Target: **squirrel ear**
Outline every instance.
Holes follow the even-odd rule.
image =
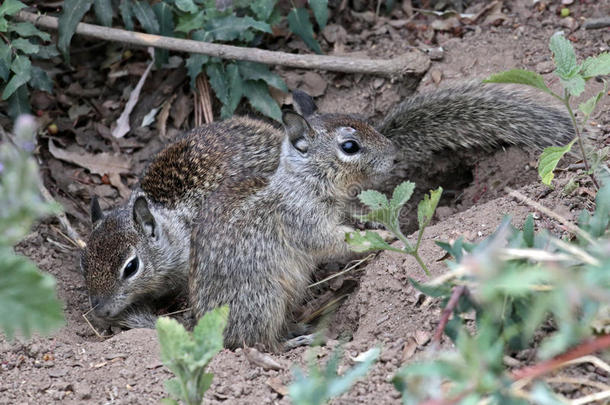
[[[94,224],[100,220],[103,219],[104,216],[99,203],[98,198],[95,194],[91,199],[90,211],[91,215],[91,220],[92,224]]]
[[[318,109],[312,97],[308,94],[302,91],[298,90],[294,90],[292,93],[293,105],[295,109],[298,113],[304,117],[308,117],[314,113]]]
[[[311,129],[309,124],[304,117],[292,111],[284,111],[282,116],[283,122],[288,139],[291,145],[301,153],[306,153],[309,147],[309,140],[313,131]]]
[[[134,221],[141,226],[142,229],[147,236],[155,238],[158,237],[158,229],[154,217],[150,211],[146,200],[142,195],[136,198],[134,204],[133,213]]]

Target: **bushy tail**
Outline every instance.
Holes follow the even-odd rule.
[[[546,105],[532,97],[531,91],[500,85],[471,83],[465,85],[422,94],[408,99],[397,105],[377,127],[378,131],[394,141],[403,152],[406,158],[413,161],[428,159],[431,153],[442,149],[475,148],[490,150],[502,144],[518,144],[539,147],[565,144],[575,137],[575,133],[567,111],[552,106]]]

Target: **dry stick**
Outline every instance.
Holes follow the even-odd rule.
[[[595,29],[604,28],[610,26],[610,16],[600,18],[592,19],[587,19],[583,24],[583,28],[588,29]]]
[[[442,311],[440,321],[432,341],[436,345],[440,345],[441,339],[445,328],[453,311],[457,305],[461,296],[467,291],[464,285],[454,287],[452,294],[446,306]]]
[[[594,245],[598,245],[589,234],[581,229],[565,218],[546,207],[519,192],[508,187],[507,186],[504,190],[511,195],[516,198],[527,204],[546,215],[556,220],[561,223],[571,232],[580,236],[587,241]]]
[[[218,44],[162,36],[124,30],[83,23],[78,23],[75,33],[100,39],[136,45],[147,46],[185,52],[209,55],[225,59],[243,60],[271,65],[277,65],[308,69],[317,69],[349,73],[359,73],[374,74],[394,78],[399,78],[407,74],[416,75],[421,75],[427,70],[430,64],[429,58],[421,51],[412,48],[405,50],[403,55],[389,60],[318,55],[303,55]],[[31,22],[41,27],[53,29],[58,29],[58,19],[50,16],[41,16],[21,10],[15,17],[20,20]]]
[[[529,379],[534,379],[558,368],[570,361],[578,358],[610,347],[610,335],[603,335],[585,342],[579,345],[573,349],[551,359],[537,364],[533,366],[529,366],[512,372],[511,375],[514,380]]]

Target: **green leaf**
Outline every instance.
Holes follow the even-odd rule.
[[[534,222],[532,214],[528,215],[525,222],[523,226],[523,237],[527,247],[532,248],[534,247],[534,236],[535,238],[534,229]]]
[[[174,35],[174,28],[173,13],[171,8],[166,2],[160,2],[153,5],[153,10],[159,23],[159,34],[164,36],[171,37]],[[166,49],[155,48],[155,62],[160,66],[168,62],[169,58],[169,51]]]
[[[576,75],[566,80],[560,79],[563,87],[573,96],[577,97],[584,91],[585,87],[585,80],[580,75]]]
[[[203,28],[205,21],[205,12],[202,10],[194,14],[189,14],[183,15],[178,17],[178,23],[175,29],[176,31],[181,32],[188,34],[190,31]]]
[[[328,0],[309,0],[309,4],[314,14],[317,23],[320,29],[322,29],[326,26],[328,19],[329,14],[328,9]]]
[[[367,190],[360,193],[358,197],[362,203],[369,207],[371,210],[375,210],[389,207],[389,201],[385,195],[375,190]]]
[[[415,187],[415,183],[408,181],[403,182],[394,189],[392,197],[390,201],[390,206],[395,209],[403,206],[411,197]]]
[[[11,70],[15,73],[6,85],[2,94],[2,99],[6,100],[20,87],[25,84],[30,80],[31,76],[31,63],[28,57],[22,56],[16,56],[11,66]]]
[[[227,323],[229,312],[229,307],[224,305],[206,313],[198,322],[193,331],[193,337],[195,344],[195,349],[192,356],[199,362],[205,365],[223,348],[223,332]]]
[[[583,122],[587,121],[589,117],[595,109],[600,99],[606,94],[607,88],[607,84],[608,83],[604,82],[604,88],[598,94],[593,96],[584,102],[579,104],[579,110],[583,113],[584,117]]]
[[[21,51],[22,52],[26,54],[30,54],[37,53],[39,50],[39,46],[35,44],[34,44],[28,40],[23,38],[19,38],[14,40],[13,40],[11,44],[13,48]]]
[[[210,58],[206,55],[198,54],[191,54],[191,56],[186,60],[185,65],[187,69],[188,74],[190,78],[190,82],[191,88],[195,88],[196,83],[196,79],[199,74],[203,70],[203,65],[207,64]],[[220,99],[220,97],[216,96]]]
[[[94,0],[94,10],[97,20],[100,24],[104,26],[111,27],[112,25],[113,14],[112,1],[110,0]]]
[[[360,231],[350,232],[346,234],[345,240],[350,245],[350,249],[356,252],[364,252],[380,250],[402,251],[399,249],[395,248],[383,240],[383,239],[378,233],[366,230],[364,236]]]
[[[583,63],[581,67],[581,71],[584,78],[588,79],[592,77],[606,75],[610,75],[610,53],[606,52],[596,56],[587,58]]]
[[[521,69],[513,69],[511,70],[492,75],[483,81],[485,83],[511,83],[528,85],[539,89],[549,94],[553,94],[551,90],[546,85],[542,76],[537,73]]]
[[[226,74],[224,67],[221,63],[209,63],[206,67],[206,73],[209,79],[210,84],[214,91],[216,96],[221,102],[223,104],[229,104],[229,90],[227,81],[225,80]],[[194,84],[194,79],[191,75],[191,83]]]
[[[79,23],[90,8],[94,0],[64,0],[62,11],[58,19],[58,38],[57,47],[64,57],[67,63],[70,64],[70,59],[69,48],[72,36],[74,35],[76,28]]]
[[[563,147],[548,147],[544,149],[539,159],[538,167],[538,171],[543,183],[549,187],[554,176],[553,172],[561,158],[569,151],[576,140],[576,138]]]
[[[564,37],[562,33],[558,32],[551,37],[549,47],[553,54],[556,67],[555,74],[563,80],[568,80],[578,73],[579,69],[576,59],[576,55],[572,45],[569,40]]]
[[[431,190],[429,195],[427,194],[425,195],[423,200],[418,204],[418,219],[419,227],[420,231],[424,229],[430,222],[433,216],[440,199],[443,190],[440,186],[437,190]]]
[[[255,0],[250,2],[249,6],[252,12],[254,13],[257,20],[267,22],[272,14],[276,4],[278,0]]]
[[[49,59],[58,56],[60,54],[55,44],[51,44],[46,46],[41,46],[39,51],[37,54],[32,56],[33,57],[39,59]]]
[[[173,371],[169,364],[173,364],[174,360],[183,356],[185,347],[189,347],[188,342],[192,340],[189,334],[183,326],[174,319],[166,317],[159,317],[156,323],[156,327],[160,346],[161,355],[161,359],[165,365]]]
[[[48,93],[52,93],[53,86],[53,82],[52,82],[47,74],[44,70],[37,66],[32,66],[31,71],[31,80],[29,83],[32,88],[38,89],[44,91]]]
[[[236,61],[242,78],[252,80],[264,80],[268,85],[284,91],[288,91],[285,83],[279,76],[271,72],[268,66],[263,64],[245,61]]]
[[[5,81],[9,78],[12,54],[10,47],[7,44],[0,40],[0,80]]]
[[[121,0],[119,7],[122,19],[126,29],[133,32],[134,28],[133,20],[132,1],[130,0]]]
[[[14,23],[9,27],[10,31],[17,33],[20,37],[28,37],[35,36],[39,37],[42,41],[49,41],[52,39],[48,33],[41,31],[37,28],[30,22],[17,22],[19,23]]]
[[[177,8],[182,11],[188,13],[192,14],[198,12],[199,10],[198,6],[194,4],[195,3],[191,0],[175,0],[174,3]]]
[[[8,112],[10,117],[15,120],[19,115],[31,113],[31,109],[29,101],[29,92],[26,85],[17,88],[17,90],[12,94],[8,100]]]
[[[0,305],[0,327],[10,340],[17,332],[29,337],[34,330],[46,333],[61,326],[63,322],[62,304],[57,300],[55,290],[55,281],[51,275],[41,273],[31,261],[22,256],[16,255],[7,247],[0,247],[0,254]]]
[[[409,277],[409,280],[414,287],[419,291],[428,296],[436,298],[439,297],[446,297],[451,295],[452,291],[450,286],[444,284],[438,285],[429,285],[417,282],[417,281]]]
[[[279,122],[282,122],[282,113],[276,101],[270,96],[267,84],[260,80],[252,81],[254,80],[248,80],[243,82],[243,93],[248,100],[250,105],[256,110],[269,117]]]
[[[164,382],[166,390],[170,396],[173,396],[174,398],[183,399],[188,395],[182,391],[182,386],[178,378],[173,378]],[[172,399],[168,399],[168,403],[175,404],[179,404],[178,402]]]
[[[179,405],[179,402],[173,399],[169,398],[163,398],[159,401],[164,405]],[[167,386],[168,381],[166,381],[166,390],[168,385]]]
[[[6,15],[12,15],[16,13],[18,11],[26,7],[27,6],[23,3],[17,0],[4,0],[2,4],[0,6],[0,17],[2,17]]]
[[[299,36],[307,45],[310,49],[319,54],[323,53],[320,46],[314,37],[313,25],[311,24],[307,10],[303,8],[293,8],[288,15],[289,30]]]
[[[242,98],[244,93],[244,85],[237,66],[233,63],[226,65],[227,79],[227,103],[225,103],[221,109],[221,118],[229,118],[234,112]]]
[[[151,34],[155,34],[159,33],[159,23],[155,14],[152,8],[148,2],[144,0],[134,1],[132,8],[134,15],[146,32]]]
[[[207,22],[204,30],[216,41],[231,41],[239,39],[243,41],[248,42],[252,40],[253,36],[251,29],[264,32],[271,33],[271,27],[266,23],[262,21],[258,21],[248,16],[242,17],[238,17],[234,15],[230,15],[214,19]]]
[[[351,368],[346,371],[342,376],[329,379],[327,391],[327,397],[330,398],[336,397],[348,391],[355,382],[360,378],[366,375],[374,362],[376,361],[380,353],[380,348],[373,348],[362,354],[361,361]],[[336,367],[334,367],[335,374],[336,376]]]

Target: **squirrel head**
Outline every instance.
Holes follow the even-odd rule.
[[[312,98],[304,92],[294,90],[293,99],[297,112],[287,110],[282,114],[286,135],[282,148],[281,163],[285,170],[306,181],[311,180],[316,183],[322,182],[334,196],[349,196],[354,187],[358,188],[363,184],[388,173],[393,166],[397,150],[393,143],[361,119],[345,114],[319,114]]]
[[[92,198],[91,217],[93,228],[86,246],[81,252],[80,264],[89,294],[90,302],[96,317],[110,323],[116,323],[127,313],[129,308],[145,298],[157,298],[160,291],[171,292],[171,286],[159,288],[165,281],[164,277],[168,270],[177,265],[175,254],[165,254],[170,250],[161,225],[149,208],[149,204],[144,196],[135,193],[127,206],[116,209],[104,215],[96,198]]]

